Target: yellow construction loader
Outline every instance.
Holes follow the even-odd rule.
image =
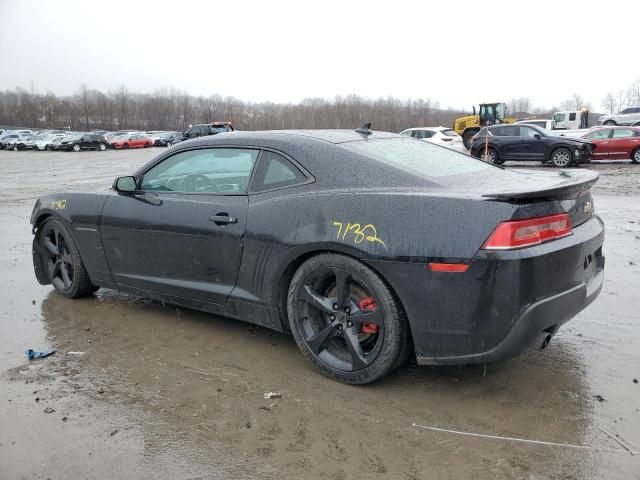
[[[464,146],[469,150],[472,142],[472,137],[483,127],[498,124],[508,124],[516,122],[518,118],[510,118],[506,117],[506,103],[486,103],[480,104],[478,114],[476,114],[475,105],[473,108],[473,115],[457,118],[454,122],[453,128],[455,132],[462,136]]]

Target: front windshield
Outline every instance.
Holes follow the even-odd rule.
[[[496,107],[496,118],[499,119],[504,119],[506,115],[506,105],[504,104],[497,104]]]
[[[420,177],[428,178],[479,172],[492,167],[487,163],[444,147],[411,138],[401,138],[379,139],[344,143],[340,145],[349,150],[372,158],[383,163]]]

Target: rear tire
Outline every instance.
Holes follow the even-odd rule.
[[[640,148],[636,148],[632,153],[631,157],[632,163],[636,164],[640,164]]]
[[[100,152],[101,151],[105,151],[107,147],[106,146],[104,143],[100,143],[98,148]]]
[[[81,148],[79,144],[74,144],[72,148],[74,152],[80,152]]]
[[[122,147],[124,149],[128,149],[129,147],[129,145],[125,143]]]
[[[613,126],[617,125],[615,121],[611,120],[606,120],[608,121],[605,121],[603,125],[608,126]]]
[[[557,149],[552,153],[551,158],[551,163],[556,167],[561,168],[565,168],[571,166],[573,160],[571,152],[566,148],[562,147]]]
[[[340,254],[327,253],[312,257],[303,263],[294,274],[288,291],[287,308],[290,327],[296,342],[304,356],[324,375],[349,384],[367,384],[380,379],[402,364],[410,352],[409,332],[403,310],[388,287],[378,274],[357,260]]]
[[[38,239],[43,268],[56,291],[66,297],[71,298],[77,298],[89,295],[96,291],[99,287],[92,284],[74,241],[68,229],[62,221],[55,219],[48,219],[38,229]]]
[[[485,150],[486,149],[482,148],[479,153],[479,158],[482,160],[495,165],[500,165],[503,163],[499,158],[497,151],[493,148],[488,148],[485,155]]]

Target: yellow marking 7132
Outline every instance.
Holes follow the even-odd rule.
[[[367,224],[363,226],[359,223],[347,223],[345,227],[344,222],[333,221],[333,225],[337,228],[336,240],[349,241],[348,238],[352,240],[354,244],[359,244],[366,240],[367,241],[373,243],[378,243],[382,245],[386,248],[386,244],[378,236],[376,227],[372,224]],[[352,232],[352,236],[346,237]]]

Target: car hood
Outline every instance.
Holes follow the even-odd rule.
[[[570,142],[572,142],[580,144],[587,144],[592,143],[591,140],[586,139],[578,137],[572,137],[556,135],[552,135],[553,138],[560,139]]]

